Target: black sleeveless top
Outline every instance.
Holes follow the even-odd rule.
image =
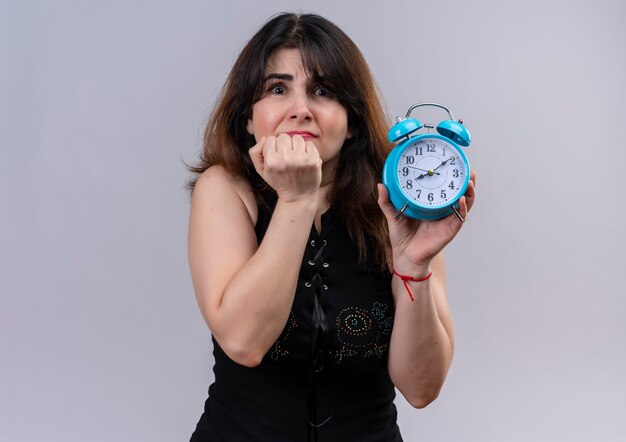
[[[396,421],[395,390],[387,370],[388,347],[393,324],[394,310],[389,272],[380,272],[374,265],[358,266],[358,252],[342,223],[337,220],[332,208],[323,214],[321,234],[312,226],[302,262],[294,300],[289,318],[281,335],[257,367],[250,368],[237,364],[228,357],[213,338],[215,381],[210,387],[204,411],[191,438],[191,442],[218,441],[269,441],[273,442],[326,441],[393,442],[402,441]],[[255,232],[260,243],[269,224],[271,213],[260,205]]]

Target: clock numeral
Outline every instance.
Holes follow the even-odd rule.
[[[454,157],[452,157],[449,159],[450,163],[448,164],[452,165],[456,164],[455,162],[456,158]]]
[[[442,156],[445,157],[446,155],[446,149],[445,147],[441,150],[443,150]]]
[[[452,190],[456,189],[455,188],[454,181],[451,181],[449,185],[447,186]]]
[[[408,167],[404,167],[402,170],[403,176],[408,176],[409,172],[409,171]]]
[[[441,190],[441,199],[446,199],[447,197],[445,190]]]
[[[407,189],[411,189],[413,188],[412,181],[413,180],[407,180],[407,181],[406,185]]]
[[[407,164],[414,164],[415,158],[412,156],[407,156],[406,159]]]
[[[434,200],[434,196],[433,193],[429,193],[427,199],[428,197],[428,201],[431,202]]]
[[[458,178],[459,176],[459,171],[458,169],[454,169],[453,172],[453,176],[454,178]]]
[[[433,144],[429,143],[428,145],[427,143],[427,152],[432,153],[434,153],[436,151],[435,148],[435,144]]]
[[[420,198],[422,190],[421,192],[421,189],[417,189],[419,190],[416,190],[417,196],[417,198]]]
[[[423,155],[422,149],[421,145],[420,147],[415,147],[415,151],[416,151],[415,155]]]

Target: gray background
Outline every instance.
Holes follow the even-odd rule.
[[[229,69],[245,41],[276,11],[301,9],[323,14],[344,29],[362,49],[385,97],[390,116],[401,114],[414,102],[435,101],[449,105],[474,134],[469,158],[479,173],[479,201],[459,238],[448,247],[449,297],[456,324],[457,352],[441,398],[424,410],[413,410],[399,397],[400,424],[406,441],[625,441],[626,381],[624,274],[624,203],[626,79],[626,5],[620,1],[397,1],[385,6],[380,2],[210,1],[20,1],[0,0],[0,441],[187,441],[200,414],[212,374],[210,335],[196,307],[185,256],[188,207],[183,161],[194,162],[200,149],[203,126]]]

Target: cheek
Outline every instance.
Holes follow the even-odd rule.
[[[349,133],[348,131],[347,114],[343,109],[340,111],[334,112],[326,118],[327,126],[332,133],[338,137],[347,138]]]
[[[248,129],[258,136],[262,136],[273,135],[280,121],[280,114],[270,106],[266,106],[260,102],[253,106],[253,116],[251,120],[249,120]]]

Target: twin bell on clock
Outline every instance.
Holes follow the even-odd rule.
[[[397,118],[397,123],[389,129],[388,140],[393,143],[398,142],[387,158],[383,170],[383,183],[388,189],[390,200],[398,212],[398,217],[403,215],[419,220],[436,220],[454,213],[460,220],[464,221],[458,210],[458,201],[464,194],[468,186],[470,177],[470,165],[461,147],[469,147],[471,140],[470,132],[463,125],[461,120],[456,121],[448,108],[437,103],[420,103],[410,107],[404,119]],[[420,107],[436,107],[446,111],[450,119],[442,121],[436,126],[409,117],[412,111]],[[436,128],[438,133],[414,133],[423,128]]]

